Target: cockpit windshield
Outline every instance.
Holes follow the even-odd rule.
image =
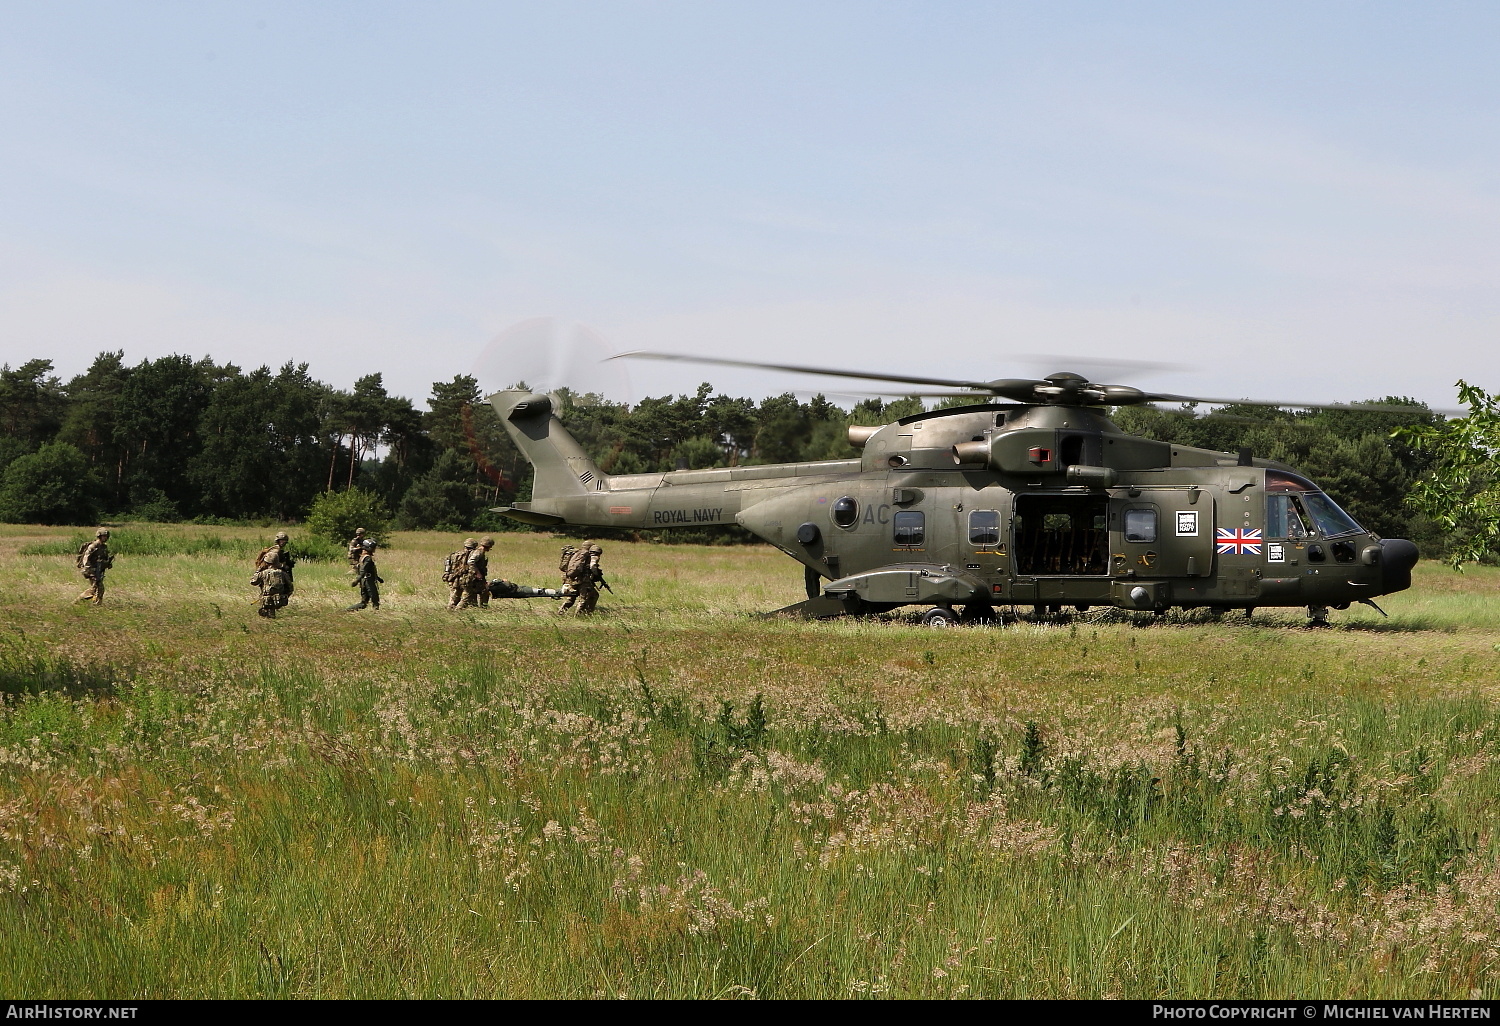
[[[1311,482],[1291,474],[1272,471],[1266,475],[1267,502],[1267,539],[1299,539],[1315,533],[1330,538],[1361,532],[1362,528],[1328,496],[1317,490]]]
[[[1360,525],[1325,494],[1317,492],[1303,494],[1302,501],[1321,534],[1326,537],[1336,537],[1341,535],[1361,532]]]

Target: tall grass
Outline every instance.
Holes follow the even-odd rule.
[[[802,582],[770,552],[609,546],[605,561],[617,590],[594,620],[557,617],[552,602],[512,602],[450,615],[438,568],[453,539],[412,534],[381,564],[389,595],[379,615],[337,613],[348,592],[341,566],[314,564],[276,622],[223,598],[249,592],[237,557],[203,555],[186,584],[167,556],[134,556],[103,609],[76,608],[51,556],[0,555],[14,589],[0,597],[7,623],[26,634],[1,656],[0,754],[0,990],[41,996],[488,997],[1445,997],[1494,996],[1500,967],[1500,877],[1490,825],[1500,767],[1495,631],[1481,619],[1386,630],[1305,631],[1297,618],[1037,623],[1001,630],[933,631],[896,620],[816,624],[755,620],[749,612],[793,599]],[[557,546],[545,537],[505,537],[495,563],[508,578],[548,584]],[[1393,618],[1426,604],[1432,589],[1393,601]]]
[[[230,537],[154,527],[127,527],[113,530],[108,543],[113,554],[130,556],[165,556],[222,557],[242,562],[251,559],[273,541],[274,532],[261,532],[255,537]],[[304,535],[289,542],[288,548],[299,561],[330,561],[346,558],[342,547],[317,536]],[[22,546],[21,555],[72,556],[93,539],[93,533],[79,531],[64,539],[51,539]]]

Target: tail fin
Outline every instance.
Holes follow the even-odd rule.
[[[547,396],[516,389],[501,391],[489,397],[511,439],[535,470],[532,501],[526,506],[553,523],[558,516],[566,518],[570,507],[591,493],[608,489],[608,479],[555,416],[551,399]]]

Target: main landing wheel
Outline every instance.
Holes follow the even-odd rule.
[[[959,623],[959,615],[951,608],[939,606],[931,609],[922,616],[920,622],[924,625],[931,627],[939,627],[943,628],[955,626]]]

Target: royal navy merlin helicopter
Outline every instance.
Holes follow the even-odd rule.
[[[1045,615],[1100,606],[1164,614],[1169,608],[1254,611],[1257,607],[1306,607],[1312,623],[1325,623],[1329,608],[1340,609],[1408,588],[1419,552],[1410,540],[1380,538],[1359,525],[1311,480],[1274,461],[1162,442],[1125,433],[1108,418],[1106,408],[1157,402],[1232,403],[1327,408],[1347,406],[1182,396],[1090,381],[1079,373],[1059,372],[1040,379],[970,381],[641,352],[623,356],[767,369],[946,389],[907,394],[975,397],[975,403],[926,412],[881,425],[848,428],[858,459],[622,475],[604,473],[562,426],[547,395],[509,389],[489,397],[511,438],[536,470],[532,500],[495,511],[528,524],[639,528],[739,524],[804,565],[808,598],[776,612],[818,618],[877,613],[905,606],[930,606],[921,619],[931,625],[1014,619],[1017,606]],[[1410,412],[1409,408],[1360,405],[1358,409]]]

